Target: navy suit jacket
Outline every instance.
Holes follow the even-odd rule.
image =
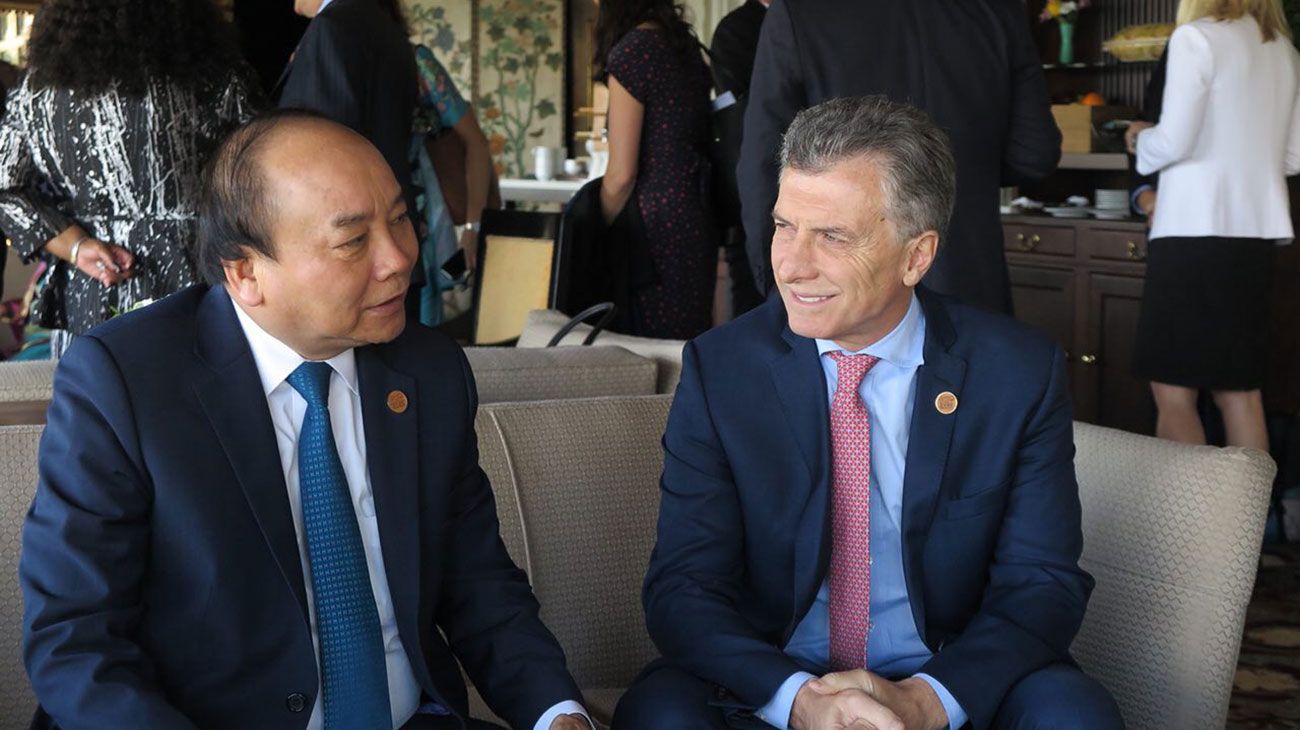
[[[1072,421],[1062,351],[1047,338],[1018,323],[919,290],[927,326],[905,469],[902,525],[905,575],[916,625],[934,656],[922,669],[951,691],[978,729],[988,726],[1007,691],[1030,671],[1067,661],[1093,582],[1077,563],[1081,549],[1080,507],[1073,465]],[[666,660],[730,691],[744,703],[761,707],[799,666],[781,650],[813,602],[829,566],[830,456],[827,387],[814,340],[794,334],[787,326],[783,303],[775,295],[762,307],[687,344],[681,379],[667,425],[658,538],[642,596],[650,633]],[[935,398],[947,390],[960,400],[952,416],[938,412]]]
[[[43,709],[35,724],[68,728],[303,728],[319,686],[299,552],[273,426],[256,366],[226,291],[198,286],[108,323],[79,338],[60,363],[41,448],[39,487],[24,529],[20,576],[25,597],[25,664]],[[514,726],[529,726],[555,702],[580,698],[555,639],[542,624],[530,585],[503,548],[490,484],[478,464],[474,421],[477,397],[468,364],[456,344],[429,329],[411,325],[393,342],[356,349],[369,472],[398,630],[423,694],[466,718],[466,690],[453,653],[495,711]],[[409,408],[399,414],[386,405],[393,390],[406,394]]]

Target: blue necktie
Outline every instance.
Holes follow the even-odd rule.
[[[326,362],[304,362],[287,379],[308,405],[299,435],[298,470],[303,519],[316,611],[322,680],[323,721],[325,730],[391,730],[392,724],[382,632],[368,572],[366,556],[344,472],[333,436],[327,404],[332,367]]]

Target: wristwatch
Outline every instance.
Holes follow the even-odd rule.
[[[464,230],[469,231],[476,233],[480,232],[481,223],[478,221],[468,221],[463,226]]]

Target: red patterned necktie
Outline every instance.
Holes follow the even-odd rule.
[[[877,357],[831,352],[837,367],[837,387],[830,410],[830,424],[833,470],[831,516],[832,522],[832,542],[829,572],[830,670],[837,671],[866,668],[867,638],[869,628],[870,566],[869,514],[870,500],[870,425],[868,411],[859,393],[863,378],[878,361]]]

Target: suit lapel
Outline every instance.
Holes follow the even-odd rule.
[[[902,526],[905,578],[915,623],[923,641],[926,634],[922,572],[923,545],[932,522],[945,470],[957,415],[942,415],[935,406],[935,399],[946,390],[961,398],[966,362],[948,352],[956,336],[951,322],[942,304],[928,291],[917,289],[926,317],[926,332],[924,348],[924,364],[918,370],[916,393],[905,465]]]
[[[256,366],[228,295],[221,287],[213,287],[201,303],[198,318],[197,355],[207,366],[205,377],[196,378],[194,389],[227,457],[271,552],[302,612],[304,623],[309,620],[300,553],[275,433]]]
[[[420,406],[414,378],[394,370],[383,360],[377,346],[357,348],[356,355],[366,446],[366,459],[379,527],[380,540],[386,574],[399,628],[416,672],[420,672],[425,664],[414,661],[418,654],[418,612],[420,565],[419,518],[418,410]]]
[[[786,633],[787,638],[816,595],[827,557],[827,516],[829,509],[829,419],[825,377],[814,340],[796,335],[786,326],[782,334],[790,349],[770,362],[770,370],[774,387],[785,414],[785,418],[807,468],[807,482],[791,485],[791,489],[806,489],[808,494],[797,520],[793,578],[794,611]]]

